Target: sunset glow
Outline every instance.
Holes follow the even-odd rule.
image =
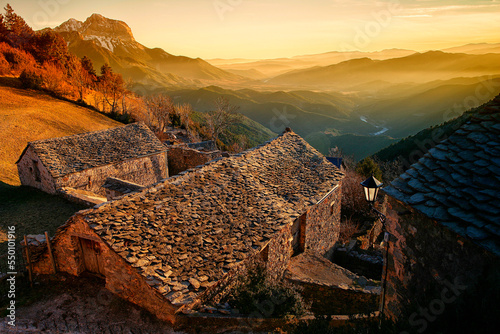
[[[392,48],[412,49],[418,51],[451,47],[471,43],[500,42],[500,2],[492,0],[463,0],[459,1],[437,0],[380,0],[376,1],[354,0],[273,1],[257,0],[222,0],[116,1],[41,0],[37,1],[0,1],[3,8],[7,2],[35,29],[54,27],[71,18],[83,21],[94,12],[106,17],[124,21],[130,26],[137,41],[148,47],[160,47],[172,54],[206,58],[272,58],[333,51],[355,50],[370,51]]]

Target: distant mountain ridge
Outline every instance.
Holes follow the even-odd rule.
[[[95,66],[99,67],[107,62],[117,72],[137,83],[155,87],[169,87],[173,86],[190,87],[198,87],[215,83],[239,83],[249,79],[227,72],[216,67],[199,58],[193,58],[172,55],[159,48],[148,48],[136,41],[130,28],[125,22],[107,18],[98,14],[93,14],[83,22],[72,18],[53,29],[60,34],[68,44],[70,51],[80,57],[87,56],[92,60]]]
[[[476,76],[500,74],[500,53],[494,53],[475,55],[460,53],[447,53],[440,51],[430,51],[423,53],[416,53],[408,56],[383,60],[375,60],[368,58],[353,59],[329,66],[318,66],[303,70],[297,70],[283,74],[269,80],[269,84],[285,85],[297,88],[315,87],[317,89],[344,89],[383,78],[384,82],[401,83],[410,82],[421,83],[436,80],[445,80],[467,75],[471,77]]]

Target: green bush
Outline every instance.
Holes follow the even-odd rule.
[[[307,311],[307,307],[297,288],[288,283],[276,281],[271,279],[267,276],[265,266],[261,263],[250,266],[245,275],[241,275],[238,280],[239,283],[236,285],[228,299],[229,304],[240,313],[249,315],[253,317],[282,318],[288,316],[303,316]]]
[[[382,180],[382,173],[379,167],[372,158],[368,157],[359,162],[356,166],[356,172],[366,178],[370,177],[372,175],[379,180]]]

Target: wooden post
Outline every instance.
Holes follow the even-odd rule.
[[[388,271],[388,265],[389,247],[389,243],[390,235],[387,231],[384,234],[384,244],[385,242],[384,249],[383,260],[384,260],[382,277],[381,286],[381,292],[379,310],[379,317],[380,315],[379,324],[379,329],[381,328],[384,315],[382,314],[384,313],[385,299],[387,281]]]
[[[32,270],[30,258],[29,249],[26,235],[24,235],[24,239],[26,254],[26,258],[28,266],[28,271],[30,283],[30,286],[33,287],[32,278]]]
[[[53,268],[54,272],[55,275],[57,272],[55,260],[52,252],[52,248],[51,246],[50,239],[47,232],[45,232],[46,241],[49,253],[49,254]]]

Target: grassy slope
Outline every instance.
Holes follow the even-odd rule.
[[[29,187],[19,187],[19,180],[15,163],[28,141],[68,135],[113,127],[121,124],[96,112],[70,103],[55,99],[39,92],[20,89],[16,78],[0,78],[0,204],[0,243],[5,240],[5,233],[7,226],[16,226],[16,237],[21,239],[24,234],[40,234],[47,230],[51,236],[57,227],[63,224],[68,218],[83,207],[72,204],[57,196],[50,195]],[[4,243],[0,248],[0,254],[3,247]]]
[[[2,145],[0,152],[0,182],[15,185],[20,184],[15,163],[29,141],[69,135],[114,127],[121,124],[89,109],[77,106],[71,103],[55,99],[39,92],[15,88],[18,80],[11,78],[0,78],[0,141]]]

